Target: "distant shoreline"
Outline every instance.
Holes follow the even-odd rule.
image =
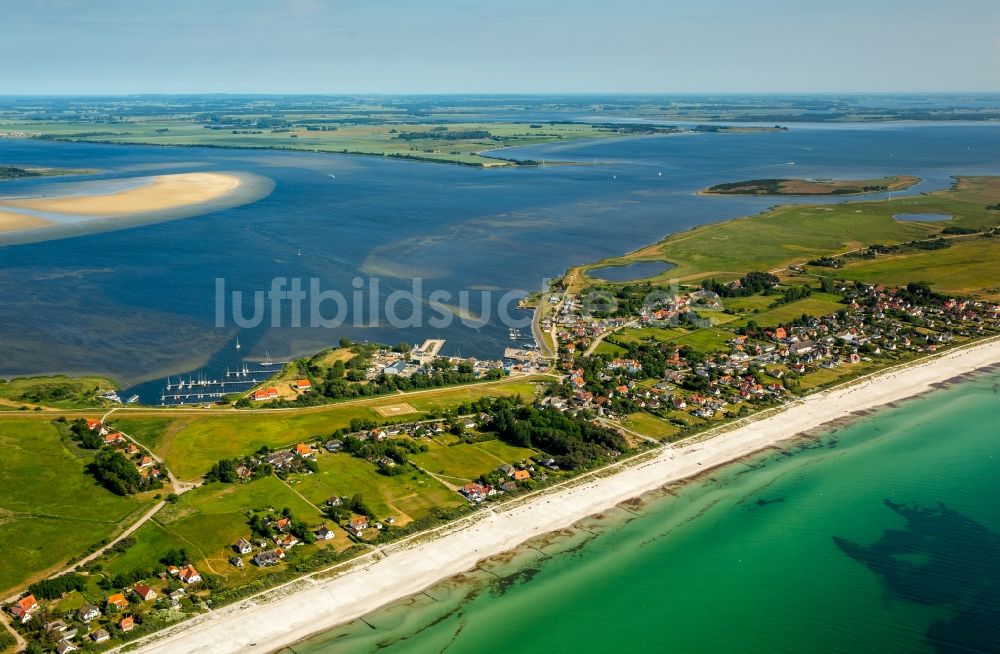
[[[915,362],[897,366],[806,397],[786,407],[617,463],[557,486],[474,515],[430,533],[424,533],[337,567],[342,573],[330,579],[330,572],[314,574],[311,583],[299,580],[198,617],[126,646],[132,652],[272,652],[357,618],[471,568],[484,559],[511,550],[531,538],[570,526],[582,519],[669,484],[688,481],[718,467],[824,427],[860,417],[872,409],[926,393],[961,376],[1000,364],[1000,338],[952,349]]]

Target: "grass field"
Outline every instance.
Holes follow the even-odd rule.
[[[652,339],[664,343],[670,343],[680,346],[688,346],[695,350],[708,353],[727,348],[727,341],[736,337],[737,333],[720,327],[707,327],[702,329],[664,328],[648,327],[644,328],[632,328],[623,330],[615,335],[615,339],[625,343],[635,343]]]
[[[392,476],[380,475],[373,463],[344,453],[324,454],[318,457],[319,473],[292,475],[289,481],[297,491],[321,508],[331,496],[352,496],[359,492],[380,520],[392,515],[400,526],[424,516],[433,506],[444,507],[457,506],[465,502],[459,495],[425,473],[415,470]]]
[[[902,255],[885,255],[876,260],[853,262],[836,271],[836,276],[848,279],[892,285],[902,285],[912,281],[927,281],[938,292],[965,295],[975,294],[989,300],[1000,301],[1000,239],[978,239],[956,240],[951,247],[943,250],[913,252]]]
[[[92,454],[63,439],[56,427],[46,420],[4,416],[0,421],[0,523],[0,542],[4,543],[4,556],[0,558],[0,594],[22,584],[36,574],[85,554],[90,546],[113,535],[138,518],[153,502],[152,497],[120,497],[99,486],[83,468],[92,458]]]
[[[379,406],[399,405],[403,399],[421,413],[408,414],[405,419],[419,419],[426,411],[442,411],[479,397],[519,395],[533,398],[535,385],[525,380],[508,379],[500,381],[400,395],[392,395],[360,401],[289,411],[280,410],[257,412],[236,411],[201,415],[188,413],[169,418],[170,411],[123,412],[114,423],[158,454],[179,478],[187,480],[199,478],[218,460],[250,453],[265,445],[269,447],[284,447],[312,437],[329,434],[340,428],[348,427],[353,418],[362,418],[384,422],[388,421],[375,410]]]
[[[694,280],[712,276],[722,279],[734,278],[751,270],[769,271],[805,262],[816,257],[836,254],[877,243],[896,244],[937,235],[945,225],[982,229],[1000,225],[1000,212],[986,210],[986,206],[996,202],[1000,192],[1000,177],[960,177],[954,189],[923,195],[887,200],[818,206],[784,205],[757,215],[699,227],[671,235],[662,241],[624,256],[589,264],[570,276],[574,292],[589,283],[584,274],[591,268],[610,265],[623,265],[641,260],[661,260],[673,262],[678,266],[655,278],[654,282]],[[936,223],[894,220],[893,215],[901,213],[941,213],[954,216],[948,223]],[[980,288],[975,274],[957,271],[953,283],[968,288]]]
[[[112,575],[142,568],[155,568],[160,558],[170,549],[185,548],[200,571],[225,577],[228,582],[241,582],[264,574],[258,567],[248,566],[241,571],[227,562],[234,553],[232,546],[239,538],[250,538],[246,510],[267,512],[270,508],[279,513],[286,507],[291,509],[294,515],[310,524],[325,523],[339,533],[331,543],[340,550],[348,545],[347,535],[276,477],[267,477],[247,483],[233,484],[210,484],[182,494],[177,503],[165,506],[153,520],[142,527],[135,533],[136,543],[124,553],[110,558],[104,565],[104,570]]]
[[[804,314],[812,316],[822,316],[832,314],[845,308],[845,305],[840,303],[840,296],[834,294],[814,293],[810,297],[781,305],[772,309],[765,309],[757,314],[747,314],[733,323],[734,326],[745,326],[748,320],[752,320],[762,327],[775,327],[779,325],[786,324],[791,320],[799,317]],[[763,296],[773,302],[774,298]]]
[[[535,451],[524,448],[514,448],[498,441],[487,441],[489,442],[472,444],[461,443],[445,446],[433,442],[428,452],[421,453],[413,456],[415,462],[429,472],[449,477],[449,480],[457,484],[457,480],[473,480],[505,463],[510,464],[533,455]]]
[[[475,443],[477,447],[490,453],[499,459],[509,462],[518,462],[529,458],[535,455],[536,451],[532,449],[510,445],[499,440],[490,440]]]
[[[624,421],[624,424],[627,428],[654,439],[665,439],[671,437],[679,431],[678,426],[660,419],[654,415],[644,412],[639,412],[628,415]]]

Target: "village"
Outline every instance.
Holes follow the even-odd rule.
[[[755,409],[780,404],[818,386],[830,384],[884,364],[933,353],[942,345],[1000,331],[1000,307],[994,303],[937,296],[918,284],[902,289],[870,284],[843,283],[830,290],[840,301],[835,311],[793,314],[794,301],[781,311],[789,318],[766,325],[755,322],[760,314],[749,312],[722,313],[728,301],[712,290],[690,289],[642,303],[634,312],[611,315],[585,311],[582,297],[553,294],[553,313],[541,325],[553,334],[558,345],[558,366],[565,376],[564,392],[547,397],[542,403],[564,410],[589,410],[600,418],[623,421],[636,412],[647,412],[681,427],[679,434],[709,422],[747,415]],[[739,280],[729,285],[738,290]]]

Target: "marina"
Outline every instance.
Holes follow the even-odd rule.
[[[246,393],[257,385],[266,381],[281,371],[286,362],[273,362],[268,355],[264,362],[242,362],[234,368],[227,366],[225,372],[219,377],[210,377],[200,372],[191,374],[185,377],[172,378],[168,377],[159,397],[161,407],[219,401],[228,395]],[[135,400],[129,399],[130,403],[138,400],[138,395],[134,395]]]

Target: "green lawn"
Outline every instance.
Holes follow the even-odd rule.
[[[414,455],[413,460],[424,469],[431,473],[450,477],[449,482],[458,483],[455,478],[460,479],[472,480],[495,469],[502,464],[513,462],[493,454],[488,450],[475,444],[460,443],[448,446],[444,446],[431,442],[429,451]]]
[[[113,536],[139,517],[154,502],[148,495],[142,498],[117,496],[97,484],[83,469],[92,459],[92,454],[63,439],[56,427],[46,420],[4,415],[0,420],[0,521],[0,542],[4,543],[4,556],[0,558],[0,591],[11,590],[41,572],[62,564],[68,559],[85,555],[90,546]]]
[[[596,348],[594,353],[597,355],[606,355],[617,358],[623,356],[627,351],[626,349],[620,346],[603,341]]]
[[[625,426],[630,429],[646,436],[656,439],[665,439],[671,437],[679,431],[678,426],[660,419],[653,415],[646,412],[640,412],[628,415],[624,422]]]

